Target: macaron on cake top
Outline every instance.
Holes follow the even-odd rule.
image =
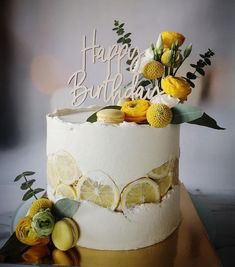
[[[76,222],[69,218],[64,218],[56,223],[53,230],[52,235],[52,240],[56,248],[61,249],[59,250],[65,251],[75,246],[77,243],[79,236],[79,231],[78,226],[76,223]]]
[[[107,123],[111,123],[115,124],[122,123],[124,121],[125,115],[121,110],[115,109],[105,109],[98,111],[96,115],[97,115],[97,121],[100,122]]]

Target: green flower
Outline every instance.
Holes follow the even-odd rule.
[[[32,227],[39,237],[45,236],[49,236],[52,232],[54,227],[55,222],[55,218],[54,217],[50,211],[50,209],[45,209],[47,210],[40,211],[33,216],[32,221]]]

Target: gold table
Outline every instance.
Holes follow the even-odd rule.
[[[208,238],[207,234],[187,192],[184,186],[181,184],[181,203],[182,221],[178,229],[168,238],[164,241],[155,245],[141,249],[129,251],[101,251],[83,248],[79,248],[81,267],[195,267],[215,267],[222,266]]]

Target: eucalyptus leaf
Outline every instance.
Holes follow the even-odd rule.
[[[72,218],[78,209],[80,205],[81,204],[77,201],[66,198],[60,199],[62,200],[57,201],[53,207],[52,213],[56,216],[56,217],[61,218],[67,217]]]
[[[119,28],[122,28],[125,24],[126,23],[121,23],[119,26]]]
[[[111,106],[107,106],[103,108],[102,108],[96,112],[91,115],[87,120],[87,122],[89,122],[93,123],[97,121],[97,117],[96,113],[101,110],[106,109],[116,109],[120,110],[121,108],[120,106],[112,105]]]
[[[189,122],[187,123],[194,124],[207,127],[219,130],[225,130],[225,128],[220,127],[215,120],[216,119],[214,119],[205,113],[203,113],[203,115],[199,118]]]
[[[201,60],[200,59],[197,63],[197,65],[199,68],[203,68],[205,65],[205,63]]]
[[[211,65],[211,63],[210,59],[206,58],[203,60],[207,63],[205,64]]]
[[[19,187],[23,190],[25,190],[32,186],[32,184],[37,180],[33,179],[31,180],[30,180],[26,182],[22,183],[21,187]]]
[[[124,38],[128,38],[131,34],[132,33],[128,33],[124,35]]]
[[[23,196],[22,200],[25,201],[29,199],[33,196],[34,196],[34,191],[31,189],[29,189]]]
[[[172,108],[173,118],[171,123],[174,124],[178,124],[195,120],[199,118],[203,115],[203,111],[198,107],[191,106],[182,104],[180,104]]]
[[[35,172],[31,171],[26,171],[22,173],[24,176],[30,176],[35,174]]]
[[[118,30],[117,33],[118,35],[122,35],[124,32],[124,30],[122,28]]]
[[[197,68],[196,71],[203,76],[205,75],[205,71],[201,68]]]
[[[14,182],[18,181],[19,180],[23,177],[25,176],[22,174],[18,175],[14,180]]]
[[[118,43],[122,43],[124,40],[124,38],[122,37],[118,39],[117,42]]]
[[[189,72],[188,71],[186,75],[188,79],[193,79],[193,80],[197,78],[197,76],[193,73]]]

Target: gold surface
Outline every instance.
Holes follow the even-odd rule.
[[[155,245],[141,249],[129,251],[102,251],[83,248],[79,247],[80,259],[80,266],[83,267],[195,267],[217,267],[221,265],[208,238],[205,230],[201,222],[189,196],[184,186],[181,184],[181,203],[182,221],[178,229],[168,238],[164,241]]]

